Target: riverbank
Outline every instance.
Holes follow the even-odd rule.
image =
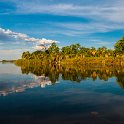
[[[20,65],[38,65],[36,66],[41,65],[47,64],[56,65],[70,65],[68,66],[73,65],[85,65],[89,66],[87,65],[93,66],[91,65],[97,66],[95,65],[99,66],[97,65],[102,66],[124,66],[124,57],[87,57],[83,58],[75,58],[61,59],[61,61],[59,60],[57,61],[53,60],[55,61],[50,60],[46,60],[34,59],[29,60],[25,59],[20,59],[15,61],[14,60],[15,64]]]
[[[9,62],[13,63],[19,60],[1,60],[0,62],[4,63]]]

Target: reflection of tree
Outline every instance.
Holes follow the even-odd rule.
[[[22,78],[22,80],[18,81],[18,80],[12,83],[11,82],[11,87],[9,82],[8,84],[5,83],[1,84],[0,95],[6,95],[13,92],[21,92],[27,89],[27,88],[40,87],[38,86],[44,87],[47,85],[52,85],[56,83],[59,79],[60,75],[63,80],[70,80],[75,82],[79,82],[79,84],[82,80],[86,80],[89,78],[93,80],[94,81],[98,79],[106,81],[110,78],[112,77],[116,77],[117,81],[117,83],[122,87],[120,88],[124,88],[124,69],[121,67],[100,67],[100,68],[85,66],[74,66],[70,65],[66,66],[48,65],[21,65],[21,69],[23,74],[29,74],[31,73],[35,75],[33,78],[33,80],[26,81],[26,80]]]
[[[116,73],[116,75],[118,84],[123,88],[124,88],[124,72],[120,71],[122,72]]]
[[[62,66],[58,65],[39,65],[41,66],[33,65],[28,66],[24,65],[21,65],[22,73],[29,74],[27,73],[32,73],[38,76],[40,76],[44,74],[46,76],[48,76],[51,82],[54,83],[58,80],[60,73],[63,80],[69,80],[77,82],[81,82],[83,80],[87,80],[85,79],[90,78],[95,81],[95,80],[99,78],[101,80],[107,81],[108,79],[112,77],[116,77],[117,79],[117,81],[121,87],[124,87],[124,69],[123,71],[121,67],[98,67],[82,66],[74,66],[70,65],[66,66],[67,65]]]

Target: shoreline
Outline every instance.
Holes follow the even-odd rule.
[[[88,57],[84,58],[80,58],[76,59],[77,58],[64,59],[60,61],[52,61],[48,59],[48,60],[32,59],[29,60],[25,59],[21,59],[14,61],[15,64],[20,65],[36,65],[38,66],[46,64],[55,65],[64,65],[66,66],[69,65],[67,66],[74,65],[72,66],[76,65],[85,66],[89,65],[93,66],[91,65],[98,66],[96,65],[103,66],[124,66],[124,57],[117,57],[113,58],[113,57],[108,58],[102,57],[103,58],[97,57],[92,57],[94,58]]]
[[[1,60],[0,62],[4,63],[9,62],[15,63],[14,62],[18,60]]]

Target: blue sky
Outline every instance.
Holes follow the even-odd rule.
[[[27,50],[34,51],[37,44],[41,43],[43,39],[41,38],[49,39],[45,42],[53,41],[51,40],[57,41],[60,47],[71,44],[75,43],[79,43],[85,47],[89,47],[93,46],[96,47],[105,46],[109,48],[113,48],[113,44],[123,36],[124,36],[124,0],[0,0],[0,59],[14,59],[19,58],[22,52]]]

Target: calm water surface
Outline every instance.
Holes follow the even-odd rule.
[[[123,90],[124,84],[124,73],[123,69],[117,70],[116,69],[110,70],[106,69],[106,70],[95,69],[89,70],[84,69],[83,72],[80,70],[69,70],[64,69],[59,72],[57,68],[45,69],[40,68],[40,70],[36,68],[30,68],[18,67],[13,64],[8,63],[3,65],[1,62],[0,67],[0,124],[124,124],[124,88]]]

